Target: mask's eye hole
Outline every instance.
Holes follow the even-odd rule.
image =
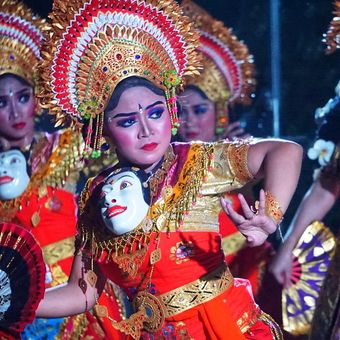
[[[13,157],[10,162],[11,165],[20,164],[21,163],[21,159],[17,157]]]
[[[132,185],[131,183],[127,181],[123,181],[120,185],[120,190],[123,190]]]

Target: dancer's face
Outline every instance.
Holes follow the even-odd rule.
[[[117,153],[121,160],[147,170],[160,160],[165,153],[169,145],[171,137],[171,124],[166,102],[164,97],[156,94],[146,87],[140,86],[129,88],[123,92],[116,107],[105,114],[105,131],[116,147]]]
[[[101,213],[105,226],[116,235],[120,235],[132,231],[141,223],[148,213],[149,207],[145,201],[143,195],[143,190],[140,179],[131,171],[126,171],[116,175],[112,175],[106,180],[101,193]]]
[[[11,141],[19,140],[29,135],[33,134],[34,122],[34,117],[36,105],[33,89],[31,86],[11,75],[5,75],[0,78],[0,137],[3,137]]]
[[[184,91],[179,98],[182,110],[180,120],[181,125],[179,129],[179,135],[183,141],[189,141],[198,140],[206,142],[210,142],[215,140],[215,106],[210,100],[202,98],[200,94],[194,90],[190,89]]]
[[[0,200],[8,200],[19,197],[26,189],[29,182],[29,177],[27,173],[26,159],[22,153],[18,150],[8,150],[10,151],[0,152]]]

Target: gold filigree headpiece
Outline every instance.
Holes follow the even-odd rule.
[[[43,38],[43,31],[47,29],[47,25],[45,21],[32,13],[32,12],[25,4],[12,0],[2,0],[0,3],[0,75],[9,73],[14,74],[28,81],[31,85],[35,85],[37,77],[37,65],[40,58],[40,49]]]
[[[198,33],[192,30],[188,18],[183,16],[178,5],[173,0],[72,0],[68,1],[56,0],[50,17],[52,21],[52,32],[48,35],[42,67],[44,89],[41,97],[44,105],[57,115],[57,124],[63,124],[68,117],[81,124],[89,120],[89,130],[87,144],[92,146],[92,156],[97,157],[100,153],[100,143],[103,120],[103,114],[112,93],[120,81],[131,76],[138,76],[148,79],[157,86],[164,89],[174,130],[177,130],[175,87],[182,84],[184,76],[196,74],[198,65],[195,49],[198,43]]]
[[[335,10],[333,11],[334,17],[331,22],[329,26],[329,28],[326,34],[324,34],[324,38],[323,41],[327,44],[327,48],[326,53],[329,54],[334,52],[335,50],[340,48],[340,1],[336,1],[335,4]]]
[[[252,94],[255,86],[253,56],[249,54],[247,46],[238,40],[231,30],[224,26],[222,22],[215,19],[202,8],[190,0],[183,0],[182,5],[183,12],[192,19],[200,33],[200,45],[197,49],[202,57],[203,71],[199,76],[190,81],[190,83],[200,88],[216,106],[216,133],[219,134],[223,133],[228,123],[228,104],[232,102],[238,102],[246,104],[250,103]]]

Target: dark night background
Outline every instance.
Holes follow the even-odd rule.
[[[281,16],[281,117],[281,136],[290,139],[296,140],[304,146],[305,150],[309,147],[313,140],[315,128],[314,119],[314,112],[316,108],[324,105],[330,97],[334,96],[334,89],[339,79],[339,64],[340,52],[328,56],[324,54],[325,47],[322,42],[322,34],[326,32],[332,16],[333,2],[329,0],[281,0],[280,12]],[[209,11],[214,17],[223,21],[228,27],[232,27],[237,37],[248,45],[250,52],[254,55],[258,82],[255,101],[252,107],[244,108],[237,108],[233,115],[234,119],[241,119],[247,123],[247,130],[257,136],[266,136],[271,135],[271,117],[270,94],[271,84],[270,61],[270,0],[252,0],[197,0],[196,2]],[[298,203],[311,183],[314,164],[305,157],[302,174],[299,186],[286,217],[285,228],[290,220]],[[46,16],[52,5],[52,0],[25,0],[27,4],[42,16]],[[329,216],[329,222],[333,221],[335,213]]]

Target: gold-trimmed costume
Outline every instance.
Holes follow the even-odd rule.
[[[150,312],[144,321],[144,329],[136,335],[149,340],[149,332],[156,336],[171,328],[173,336],[181,336],[176,329],[181,325],[181,329],[188,337],[200,339],[203,331],[211,337],[241,339],[253,333],[255,326],[269,330],[263,338],[275,339],[269,328],[275,329],[275,334],[281,334],[274,322],[266,329],[269,318],[265,322],[261,311],[248,293],[249,285],[246,280],[234,279],[224,263],[224,255],[222,250],[217,214],[220,209],[219,197],[222,192],[241,187],[246,182],[244,174],[249,173],[246,164],[249,144],[222,142],[214,143],[173,144],[174,156],[165,176],[156,183],[155,197],[148,216],[153,222],[153,228],[149,233],[141,232],[138,229],[120,237],[114,237],[106,232],[104,226],[99,223],[100,217],[94,205],[98,201],[97,197],[99,185],[112,170],[109,169],[90,182],[82,196],[78,246],[90,257],[99,262],[104,274],[122,287],[134,303],[135,311],[141,312],[145,308]],[[230,158],[237,150],[240,158],[246,161],[241,163],[245,169],[231,165]],[[228,331],[223,327],[222,316],[216,322],[209,317],[210,313],[217,313],[223,315],[224,324],[228,323]],[[119,263],[119,257],[129,259],[130,267],[134,264],[134,272]],[[123,327],[116,324],[118,328],[131,336],[132,331],[125,323]],[[144,250],[140,258],[136,259],[136,249]],[[164,159],[161,172],[168,160]],[[231,306],[232,310],[226,309],[226,304]],[[192,327],[195,323],[197,330]]]
[[[335,50],[339,48],[340,44],[340,1],[338,0],[333,3],[335,7],[333,12],[334,16],[329,26],[329,28],[326,34],[324,34],[324,42],[325,42],[327,46],[326,53],[329,54],[333,53]]]
[[[173,153],[167,152],[161,165],[150,180],[152,200],[148,218],[152,221],[152,230],[142,232],[140,228],[119,237],[113,237],[100,223],[97,206],[99,186],[112,169],[105,171],[89,182],[81,196],[80,206],[78,252],[98,262],[104,274],[124,289],[131,299],[135,299],[136,312],[129,319],[118,322],[109,317],[102,306],[97,306],[96,311],[108,320],[129,339],[160,337],[166,332],[167,336],[182,339],[199,339],[208,334],[220,338],[245,339],[236,321],[243,317],[250,326],[245,332],[253,331],[256,326],[269,339],[273,338],[268,326],[252,316],[261,314],[247,290],[247,285],[239,281],[227,289],[220,291],[216,284],[216,298],[206,299],[198,305],[166,319],[164,312],[164,306],[157,297],[201,278],[223,265],[225,256],[222,252],[216,211],[220,209],[219,195],[226,191],[243,186],[246,172],[242,167],[245,163],[231,165],[227,150],[240,148],[245,154],[249,149],[236,143],[204,144],[174,144]],[[47,38],[42,68],[43,76],[42,103],[51,109],[60,124],[70,117],[76,125],[87,124],[85,152],[97,158],[100,148],[106,105],[120,82],[132,76],[145,78],[164,91],[173,130],[177,130],[175,89],[185,83],[184,76],[197,74],[198,66],[196,49],[198,42],[198,34],[173,0],[137,0],[69,1],[55,0],[51,17],[52,27]],[[86,291],[84,276],[80,280],[80,288]],[[91,269],[85,274],[95,280],[94,273]],[[190,259],[186,261],[176,261],[176,257]],[[238,173],[245,175],[239,179]],[[215,316],[217,310],[222,311]]]
[[[104,113],[112,92],[120,81],[132,76],[140,76],[149,80],[164,90],[174,134],[178,126],[175,88],[184,83],[184,76],[198,74],[198,62],[195,48],[198,42],[198,34],[193,30],[187,17],[181,15],[177,4],[172,0],[126,1],[122,7],[119,1],[98,3],[74,0],[65,2],[61,0],[54,1],[51,31],[46,34],[46,43],[43,48],[44,60],[41,65],[42,79],[41,103],[56,116],[57,124],[63,124],[69,116],[75,124],[88,123],[87,136],[85,142],[85,155],[91,154],[95,158],[101,155],[101,149]]]
[[[30,175],[30,181],[24,193],[19,197],[5,201],[0,201],[0,221],[9,221],[17,223],[32,233],[43,250],[43,254],[46,266],[46,277],[44,281],[46,288],[56,286],[67,282],[71,269],[74,252],[74,239],[76,232],[76,216],[77,208],[75,198],[75,189],[82,163],[83,142],[80,130],[67,128],[50,134],[44,133],[35,133],[32,145],[27,145],[23,151],[26,153]],[[40,49],[44,32],[49,30],[48,23],[34,14],[25,4],[14,0],[2,0],[0,4],[0,76],[7,75],[15,75],[25,81],[32,86],[35,94],[39,92],[38,85],[38,79],[39,75],[37,66],[41,59]],[[54,338],[58,334],[64,338],[68,335],[63,333],[64,329],[74,328],[74,334],[78,334],[76,328],[81,325],[83,335],[99,335],[96,339],[105,338],[100,336],[98,319],[91,317],[89,313],[78,318],[68,318],[64,321],[65,327],[60,326],[64,319],[35,319],[34,323],[25,328],[23,338]],[[78,323],[79,318],[83,321]],[[94,331],[96,327],[98,332]]]
[[[340,256],[340,234],[338,229],[337,234],[335,248],[335,253],[333,259],[328,267],[327,275],[325,279],[317,301],[316,302],[314,318],[313,318],[310,331],[310,340],[319,340],[338,339],[340,335]],[[328,182],[331,179],[339,185],[340,177],[340,169],[339,165],[340,159],[340,154],[335,151],[332,156],[332,159],[329,165],[324,167],[320,173],[321,181],[324,176]]]
[[[38,17],[23,3],[15,0],[3,0],[0,4],[0,76],[9,73],[14,74],[28,81],[31,85],[35,85],[37,81],[37,64],[41,58],[40,49],[43,38],[43,31],[48,30],[48,25],[45,20]]]
[[[253,56],[249,52],[247,46],[234,35],[231,29],[226,27],[223,22],[216,20],[206,11],[191,0],[183,0],[181,6],[184,13],[192,19],[200,33],[200,44],[197,49],[202,60],[203,68],[202,73],[189,81],[188,85],[194,85],[201,89],[215,105],[216,109],[216,136],[223,135],[228,124],[228,105],[231,103],[238,103],[249,104],[256,85],[255,77]]]

